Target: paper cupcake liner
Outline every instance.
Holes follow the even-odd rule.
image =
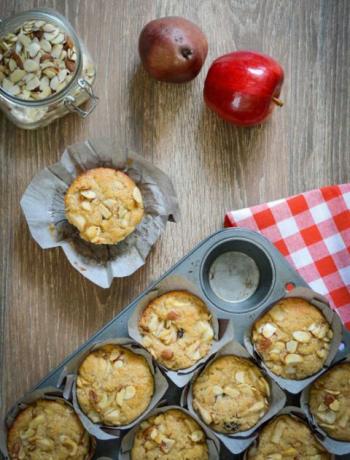
[[[269,410],[266,413],[251,429],[231,434],[226,434],[216,431],[212,428],[206,425],[208,429],[214,433],[232,453],[237,454],[241,453],[255,438],[255,432],[260,426],[279,412],[284,406],[286,402],[286,395],[273,380],[263,371],[262,371],[270,386]],[[238,342],[232,341],[224,346],[205,366],[205,367],[197,371],[194,377],[184,393],[184,397],[182,401],[186,400],[187,405],[190,412],[196,419],[200,419],[205,425],[200,416],[193,407],[193,402],[192,385],[195,380],[217,357],[227,355],[233,355],[245,358],[251,359],[250,355],[247,352]]]
[[[142,336],[138,327],[140,317],[143,311],[150,301],[169,291],[178,290],[185,290],[199,297],[207,306],[212,315],[212,325],[214,332],[214,340],[211,348],[208,354],[191,367],[176,371],[168,369],[164,365],[157,363],[170,380],[178,387],[183,387],[190,381],[196,369],[207,361],[207,359],[215,353],[233,338],[233,328],[232,323],[228,320],[218,320],[211,310],[198,288],[183,277],[175,275],[166,278],[159,283],[156,288],[144,296],[136,306],[128,321],[128,332],[131,337],[142,346]]]
[[[296,418],[298,418],[305,422],[309,427],[314,434],[316,435],[312,426],[311,427],[304,413],[301,409],[300,407],[294,406],[286,406],[286,407],[279,411],[277,415],[275,416],[284,415],[290,415]],[[247,460],[248,448],[247,449],[244,453],[243,458],[243,460]],[[257,443],[259,435],[257,435],[255,440],[253,441]],[[335,455],[331,455],[331,460],[335,460]],[[320,441],[318,437],[316,436],[318,441]],[[253,446],[249,446],[249,448],[251,447]]]
[[[267,307],[261,315],[252,324],[245,333],[244,338],[244,345],[250,354],[265,370],[268,375],[282,388],[293,394],[299,393],[329,367],[338,351],[339,346],[342,340],[343,330],[342,322],[336,312],[332,310],[326,298],[317,293],[309,288],[297,287],[280,299]],[[252,343],[251,338],[251,331],[255,322],[277,303],[284,298],[294,298],[292,297],[303,298],[321,311],[327,320],[331,327],[333,332],[333,337],[330,343],[330,347],[328,356],[322,368],[314,374],[304,379],[298,380],[286,379],[275,374],[267,367]]]
[[[196,421],[202,428],[206,435],[209,454],[209,460],[220,460],[220,443],[212,432],[200,421],[196,419]],[[119,454],[118,460],[130,460],[130,452],[132,448],[135,435],[138,428],[139,427],[135,427],[126,434],[123,438],[120,449]],[[148,416],[143,418],[144,420],[152,416],[157,414],[162,413],[170,409],[176,409],[180,410],[193,418],[192,414],[187,410],[179,406],[174,405],[170,405],[154,409]]]
[[[317,434],[318,439],[323,446],[330,452],[337,455],[344,455],[350,453],[350,442],[337,440],[329,436],[322,428],[317,422],[313,415],[311,414],[308,401],[309,401],[309,394],[311,386],[312,385],[308,385],[303,391],[300,398],[300,402],[301,408],[305,413],[309,423]],[[350,355],[347,359],[339,361],[333,364],[328,370],[340,363],[350,363]]]
[[[178,215],[177,197],[170,179],[166,174],[138,155],[129,151],[112,139],[102,138],[83,142],[67,147],[59,162],[40,171],[33,179],[21,199],[21,206],[33,238],[43,249],[61,246],[72,266],[92,282],[105,288],[110,286],[114,277],[124,277],[130,275],[143,265],[152,247],[165,228],[167,221],[176,219]],[[76,229],[65,218],[64,196],[69,186],[75,178],[85,171],[97,167],[110,167],[121,170],[131,177],[140,189],[144,202],[144,218],[134,231],[126,239],[115,245],[96,245],[85,241],[80,238]]]
[[[71,400],[75,411],[79,417],[86,430],[97,439],[102,440],[107,440],[116,439],[121,436],[121,432],[134,426],[157,405],[164,395],[168,388],[168,384],[165,378],[160,371],[154,364],[151,356],[147,351],[136,344],[129,338],[117,338],[98,342],[92,345],[88,350],[84,350],[73,358],[65,368],[60,377],[58,386],[63,385],[63,395],[66,400]],[[76,382],[78,370],[82,362],[88,354],[106,344],[117,344],[122,346],[137,354],[144,356],[148,363],[152,372],[154,380],[154,393],[148,406],[144,412],[133,421],[126,425],[114,426],[105,425],[92,422],[85,413],[81,409],[77,399],[76,388]]]
[[[63,401],[73,408],[72,404],[68,401],[64,400],[62,391],[61,391],[54,387],[48,387],[40,389],[28,393],[17,401],[6,414],[5,419],[1,421],[0,430],[0,450],[5,456],[5,460],[9,459],[9,454],[7,448],[7,436],[8,430],[12,425],[17,415],[29,405],[39,399],[55,400],[59,400]],[[96,446],[96,441],[94,437],[90,435],[90,452],[85,460],[90,460],[93,458]]]

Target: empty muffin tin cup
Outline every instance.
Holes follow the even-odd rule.
[[[311,386],[312,385],[308,385],[303,391],[300,397],[300,404],[302,409],[306,415],[309,423],[314,429],[320,442],[328,451],[334,454],[339,455],[344,455],[350,453],[350,441],[341,441],[331,437],[327,434],[317,422],[310,410],[309,403],[309,397]],[[345,363],[350,363],[350,355],[348,358],[339,362],[333,364],[326,372],[338,364]]]
[[[206,300],[196,286],[182,276],[169,276],[161,281],[156,288],[144,296],[136,306],[129,319],[128,324],[128,333],[136,342],[143,346],[142,343],[143,338],[138,326],[140,318],[144,310],[152,300],[170,291],[179,290],[188,292],[200,298],[206,305],[212,316],[211,322],[214,332],[214,339],[209,353],[195,364],[188,368],[175,371],[167,368],[161,364],[157,363],[167,376],[176,386],[181,387],[185,386],[191,379],[196,369],[207,361],[206,360],[231,340],[233,339],[233,328],[232,323],[228,320],[218,320],[208,306]]]
[[[242,236],[229,238],[218,243],[211,248],[204,257],[201,268],[201,282],[202,288],[208,298],[217,308],[230,313],[245,313],[256,309],[270,293],[274,285],[275,279],[275,272],[274,263],[264,248],[257,243]]]
[[[6,459],[10,459],[7,447],[7,433],[19,413],[31,404],[40,399],[56,401],[63,401],[74,409],[71,402],[64,400],[62,391],[54,387],[46,387],[28,393],[17,401],[6,414],[5,419],[1,421],[0,430],[0,451],[4,454]],[[96,448],[96,438],[89,433],[90,437],[90,451],[84,460],[91,460],[94,456]]]
[[[266,365],[256,349],[251,339],[251,334],[255,321],[248,329],[244,336],[244,345],[252,357],[264,368],[268,375],[276,381],[280,387],[291,393],[295,394],[300,392],[321,374],[330,366],[338,351],[341,342],[344,328],[341,321],[336,312],[332,310],[326,298],[308,288],[298,287],[289,292],[283,297],[266,308],[256,321],[277,303],[281,300],[288,298],[301,298],[313,305],[321,311],[330,325],[333,332],[333,337],[330,343],[329,354],[322,368],[314,374],[304,379],[297,380],[287,379],[274,374]]]
[[[220,460],[220,444],[218,440],[212,432],[199,420],[195,418],[195,420],[200,426],[203,430],[206,436],[207,446],[208,446],[209,460]],[[127,433],[123,438],[119,454],[118,460],[131,460],[131,451],[136,433],[138,427],[135,427]],[[157,408],[150,413],[147,417],[143,417],[143,421],[144,420],[154,415],[160,414],[165,412],[170,409],[177,409],[194,418],[192,414],[187,410],[179,406],[173,405],[166,406]]]
[[[164,395],[168,388],[168,384],[161,372],[154,364],[151,355],[144,349],[134,342],[129,338],[118,338],[99,342],[96,343],[86,351],[86,349],[74,357],[64,369],[59,379],[58,386],[63,386],[63,395],[66,400],[71,400],[75,411],[79,417],[86,430],[97,439],[105,441],[120,438],[122,430],[126,430],[134,426],[157,405]],[[77,398],[76,385],[79,367],[85,358],[93,351],[107,344],[113,344],[120,345],[128,349],[134,353],[141,355],[146,359],[152,373],[154,381],[154,393],[148,406],[144,412],[129,424],[117,426],[112,426],[100,424],[92,422],[86,414],[81,409]]]
[[[208,430],[212,431],[229,450],[234,454],[239,454],[245,450],[255,438],[255,432],[260,426],[279,412],[284,406],[286,402],[286,395],[279,387],[264,371],[260,369],[268,382],[270,387],[269,408],[267,412],[251,429],[231,434],[227,434],[215,431],[207,425]],[[191,383],[184,389],[182,401],[186,400],[188,409],[195,419],[205,423],[193,407],[193,400],[192,387],[195,380],[218,356],[232,355],[248,359],[258,366],[244,348],[239,343],[232,340],[226,345],[201,369],[197,371]]]

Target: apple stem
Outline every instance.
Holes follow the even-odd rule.
[[[284,104],[284,102],[278,98],[276,97],[272,97],[273,102],[280,107],[282,107]]]

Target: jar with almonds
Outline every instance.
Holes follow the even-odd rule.
[[[96,107],[97,99],[93,91],[93,85],[96,73],[94,64],[86,48],[66,18],[55,11],[50,9],[37,9],[22,13],[0,22],[0,107],[11,121],[19,127],[26,129],[33,129],[45,126],[70,112],[76,112],[84,119]],[[80,106],[89,99],[91,106],[83,110]]]

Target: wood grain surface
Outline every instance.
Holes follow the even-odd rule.
[[[349,91],[350,71],[350,2],[345,0],[81,0],[0,0],[0,18],[34,7],[50,6],[67,16],[85,42],[97,64],[98,72],[96,87],[100,102],[95,112],[85,121],[72,114],[45,128],[32,132],[16,129],[1,113],[0,118],[1,204],[0,214],[1,298],[0,321],[0,399],[1,413],[67,355],[121,310],[151,281],[160,275],[202,239],[221,227],[225,211],[274,199],[324,185],[350,181],[350,95]],[[111,288],[105,290],[94,286],[71,267],[60,249],[43,250],[32,240],[19,206],[20,198],[31,179],[39,170],[57,160],[66,146],[89,136],[114,136],[152,161],[171,176],[178,194],[182,217],[178,224],[169,224],[165,233],[152,251],[145,266],[131,277],[114,281]],[[204,107],[202,96],[203,81],[210,63],[217,56],[236,49],[253,49],[267,52],[281,62],[287,74],[282,94],[286,106],[276,110],[270,122],[263,126],[250,129],[239,129],[224,123]],[[137,47],[138,34],[145,23],[154,18],[168,15],[185,16],[200,25],[208,36],[209,54],[205,66],[198,78],[188,85],[171,85],[154,81],[140,68]]]

